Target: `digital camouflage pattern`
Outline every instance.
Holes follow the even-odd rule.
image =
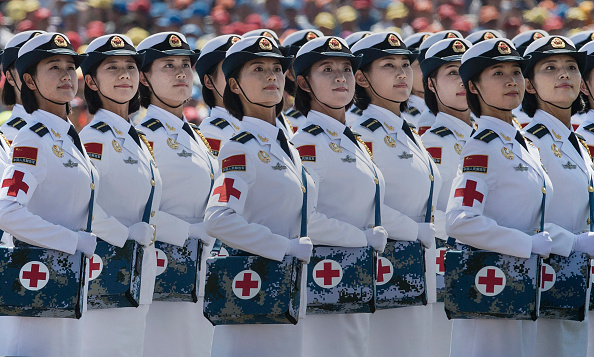
[[[397,241],[389,240],[385,248],[384,252],[377,255],[389,259],[393,269],[393,274],[390,280],[384,284],[379,284],[379,278],[376,287],[376,309],[387,309],[406,306],[421,305],[427,305],[427,297],[425,275],[425,263],[424,250],[420,241]],[[378,278],[381,272],[378,264],[378,266]]]
[[[482,250],[453,251],[453,250],[446,253],[445,278],[446,293],[444,302],[446,313],[449,319],[484,318],[491,318],[525,320],[536,320],[538,316],[540,295],[540,273],[542,259],[533,254],[529,259],[525,259]],[[475,283],[476,274],[485,266],[493,266],[502,270],[505,276],[505,284],[501,293],[494,296],[488,296],[480,293]]]
[[[158,301],[179,301],[198,302],[199,273],[202,250],[202,243],[199,238],[188,238],[183,247],[178,246],[162,242],[155,242],[155,248],[163,251],[167,257],[167,265],[163,273],[156,276],[153,300]]]
[[[89,283],[88,296],[88,309],[100,309],[124,307],[137,307],[139,304],[141,275],[143,254],[143,248],[136,242],[129,239],[121,249],[98,238],[95,253],[103,260],[103,269],[100,275]]]
[[[48,317],[69,318],[80,318],[82,314],[84,291],[86,259],[81,252],[77,252],[73,255],[59,251],[22,244],[14,248],[0,247],[0,316]],[[43,263],[49,270],[49,280],[43,288],[35,291],[26,289],[21,283],[19,279],[21,269],[27,262],[37,261]]]
[[[251,256],[240,256],[218,257],[207,259],[207,265],[203,311],[206,318],[214,325],[249,324],[296,324],[299,317],[299,307],[302,269],[302,265],[296,257],[285,256],[284,260],[280,262],[253,255]],[[244,270],[250,270],[256,272],[262,281],[260,289],[251,299],[241,299],[233,292],[233,283],[236,276]]]
[[[376,292],[375,288],[376,272],[376,257],[373,248],[369,246],[357,248],[322,246],[315,246],[308,266],[307,283],[307,298],[308,302],[307,309],[307,314],[334,314],[357,313],[367,313],[374,312],[376,308]],[[331,288],[325,288],[317,284],[314,279],[314,266],[324,260],[332,260],[338,262],[342,269],[342,279],[337,285]]]
[[[594,283],[593,274],[594,276],[594,259],[591,259],[590,281],[591,286],[591,288]],[[589,310],[594,310],[594,294],[590,293],[590,299]]]
[[[558,255],[552,255],[548,258],[543,260],[543,263],[547,264],[554,269],[555,274],[546,273],[544,264],[541,270],[541,288],[546,287],[545,282],[554,283],[550,289],[541,291],[540,306],[540,318],[558,319],[579,321],[583,321],[588,307],[588,287],[590,283],[590,259],[586,253],[574,252],[567,257],[563,257]]]

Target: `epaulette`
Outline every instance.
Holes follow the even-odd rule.
[[[303,131],[315,136],[323,132],[324,131],[320,126],[313,124],[302,129]]]
[[[292,110],[285,114],[286,115],[293,118],[298,118],[302,116],[302,113],[295,109]]]
[[[585,139],[581,134],[574,133],[578,140],[582,145],[585,149],[588,154],[590,153],[590,151]]]
[[[594,133],[594,124],[590,124],[590,125],[584,127],[584,129],[585,129],[593,133]]]
[[[351,114],[352,113],[356,115],[361,116],[363,112],[363,110],[357,107],[355,107],[355,108],[351,110]]]
[[[495,131],[488,129],[486,129],[474,136],[474,139],[480,140],[485,142],[488,143],[494,139],[498,137],[498,134],[494,132]]]
[[[453,133],[451,130],[444,126],[443,126],[430,130],[430,132],[441,137],[444,137],[449,135],[453,135]]]
[[[158,119],[152,118],[142,123],[142,127],[143,126],[154,131],[162,127],[163,127],[163,125]]]
[[[111,127],[106,123],[102,121],[100,121],[90,126],[93,128],[103,133],[107,132],[107,131],[111,130]]]
[[[34,132],[40,136],[41,137],[42,137],[48,133],[49,133],[49,131],[46,126],[41,123],[38,123],[30,127],[30,130]]]
[[[529,133],[535,136],[540,139],[541,138],[547,134],[551,134],[547,128],[544,124],[537,124],[526,130]]]
[[[373,132],[383,126],[382,125],[377,119],[370,118],[362,123],[361,122],[361,126],[365,127],[371,131]]]
[[[24,126],[27,124],[26,121],[21,118],[18,117],[14,119],[7,123],[7,125],[19,130]]]
[[[250,140],[255,138],[251,133],[247,132],[244,132],[240,133],[230,139],[231,141],[235,141],[244,144]]]
[[[210,125],[211,124],[220,128],[220,129],[224,129],[226,127],[230,125],[225,119],[219,118],[213,119],[215,120],[210,121]]]
[[[419,115],[420,113],[420,112],[417,108],[413,107],[409,107],[409,110],[408,108],[407,113],[413,116]]]

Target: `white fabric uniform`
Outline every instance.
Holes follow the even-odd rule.
[[[131,124],[113,112],[101,109],[96,113],[92,122],[81,131],[81,139],[101,176],[102,185],[100,193],[95,198],[108,214],[112,215],[127,227],[141,221],[151,190],[151,166],[154,174],[154,193],[151,211],[150,223],[156,226],[157,240],[180,245],[188,238],[189,224],[171,215],[159,210],[162,191],[162,184],[158,169],[154,164],[148,147],[143,142],[140,147],[128,133],[130,129],[135,130]],[[154,245],[144,248],[140,300],[140,307],[90,310],[85,319],[83,339],[83,352],[88,355],[140,356],[143,352],[145,326],[148,307],[152,300],[156,270],[156,256]],[[108,242],[121,247],[126,241]],[[124,196],[127,204],[121,204]],[[102,123],[106,125],[93,127]]]
[[[519,107],[513,110],[512,109],[512,114],[515,118],[514,125],[515,127],[523,132],[523,129],[531,122],[532,118],[531,118],[522,110],[521,105]]]
[[[219,155],[220,148],[232,137],[240,132],[241,122],[230,114],[226,109],[217,106],[211,109],[210,117],[203,120],[199,127],[199,129],[203,134],[209,143],[215,157]]]
[[[152,105],[148,107],[145,119],[137,128],[145,133],[147,139],[152,146],[163,184],[163,190],[159,210],[170,214],[188,223],[203,223],[206,206],[211,190],[211,173],[218,173],[216,161],[201,138],[194,131],[192,137],[181,127],[187,122],[158,107]],[[204,316],[202,311],[203,293],[205,277],[205,261],[211,251],[207,248],[203,250],[200,278],[199,299],[197,303],[181,302],[153,301],[149,307],[145,337],[144,356],[210,356],[213,328],[211,324]],[[156,118],[159,122],[149,126]],[[167,143],[177,143],[171,146]]]
[[[287,116],[286,117],[285,113],[281,113],[281,115],[280,116],[276,118],[276,127],[282,130],[284,133],[287,139],[289,140],[293,137],[294,133],[294,129],[291,122]]]
[[[408,107],[408,111],[402,113],[402,117],[417,128],[418,128],[419,121],[422,113],[427,109],[424,99],[416,95],[410,95],[410,96],[407,102]]]
[[[441,179],[438,168],[424,147],[419,136],[413,133],[414,143],[401,128],[409,123],[388,110],[375,105],[370,105],[352,127],[373,153],[374,162],[378,165],[386,181],[385,204],[402,214],[399,227],[416,226],[420,223],[424,224],[431,184],[430,175],[433,170],[434,182],[433,198],[431,208],[437,201],[441,187]],[[367,356],[391,356],[396,349],[403,355],[430,356],[430,344],[422,343],[422,336],[432,327],[432,306],[415,306],[376,311],[370,318],[370,337]],[[430,303],[435,302],[435,264],[427,264],[426,276],[428,299]],[[435,261],[435,247],[426,250],[426,261]],[[440,227],[444,225],[444,211],[436,215]],[[390,232],[390,239],[399,239],[395,232]]]
[[[428,129],[432,127],[435,122],[436,118],[436,117],[427,107],[421,114],[416,125],[417,131],[419,135],[423,135]]]
[[[81,153],[67,134],[72,123],[43,110],[37,110],[32,115],[30,124],[43,123],[35,132],[24,126],[12,143],[17,152],[11,165],[5,170],[2,182],[8,185],[0,190],[0,228],[22,241],[34,245],[66,252],[71,254],[75,253],[78,240],[76,231],[86,229],[91,188],[91,171],[94,178],[97,195],[100,191],[100,179],[85,153]],[[0,317],[0,355],[54,356],[81,356],[83,322],[87,311],[81,320],[58,318]],[[95,199],[92,230],[95,234],[121,240],[127,238],[128,230],[112,218],[107,218]],[[11,177],[21,181],[8,184]]]
[[[564,229],[554,238],[559,249],[563,252],[563,256],[570,255],[573,246],[574,235],[589,231],[589,199],[588,188],[593,175],[592,162],[586,149],[578,143],[579,154],[569,140],[569,136],[572,131],[556,118],[542,110],[537,110],[533,119],[526,128],[526,135],[540,151],[542,162],[555,188],[555,194],[547,214],[547,221],[555,224]],[[538,326],[536,349],[536,356],[565,357],[573,357],[586,356],[587,346],[588,321],[573,321],[539,318],[537,322]],[[553,147],[557,149],[555,154]]]
[[[550,202],[553,192],[551,182],[540,161],[538,150],[533,146],[527,143],[528,152],[515,138],[517,131],[515,127],[497,118],[483,116],[477,119],[478,128],[472,139],[467,142],[462,151],[462,160],[452,186],[446,214],[446,233],[464,243],[480,249],[485,249],[504,254],[526,258],[530,257],[532,246],[532,236],[540,226],[542,194],[543,183],[546,187],[546,205]],[[534,356],[537,324],[533,321],[474,319],[453,321],[451,348],[451,356],[461,357],[472,356],[480,357],[499,356]]]
[[[299,130],[304,127],[305,121],[306,123],[307,118],[294,108],[293,108],[288,111],[285,114],[287,118],[290,122],[293,129],[293,135]]]
[[[574,131],[578,131],[577,130],[586,119],[587,117],[587,113],[576,113],[571,118],[571,122],[572,128]]]
[[[2,131],[9,142],[13,141],[19,131],[29,123],[30,115],[25,111],[24,107],[20,104],[15,104],[9,118],[5,123],[0,126],[0,130]]]
[[[434,125],[422,136],[423,143],[427,150],[433,157],[441,175],[442,185],[436,205],[436,218],[440,214],[445,213],[453,180],[456,176],[460,159],[461,151],[473,132],[473,128],[459,119],[443,112],[438,112]],[[452,321],[447,319],[443,302],[438,302],[432,305],[433,311],[431,347],[433,357],[449,356],[452,325]],[[436,219],[436,235],[438,239],[447,240],[447,236],[445,232],[445,216],[443,221]]]

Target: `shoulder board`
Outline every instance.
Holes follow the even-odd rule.
[[[220,128],[220,129],[224,129],[226,127],[230,125],[225,119],[221,118],[217,118],[209,122],[211,124]]]
[[[295,109],[289,111],[286,115],[293,118],[298,118],[302,116],[302,113]]]
[[[143,126],[154,131],[158,129],[159,128],[163,127],[163,124],[157,119],[154,118],[150,119],[141,124]]]
[[[106,123],[102,121],[101,121],[91,126],[91,127],[103,133],[104,133],[111,130],[110,126]]]
[[[413,116],[419,115],[420,113],[420,112],[417,108],[413,107],[409,107],[409,110],[408,108],[407,113]]]
[[[537,124],[526,130],[529,133],[535,136],[540,139],[541,138],[547,134],[551,134],[550,133],[546,126],[542,124]]]
[[[193,123],[189,123],[188,121],[189,126],[195,130],[198,130],[199,128],[199,126]]]
[[[302,129],[303,131],[313,135],[315,136],[323,132],[324,131],[320,126],[313,124]]]
[[[230,139],[231,141],[235,141],[244,144],[250,140],[255,138],[253,135],[248,132],[244,132],[240,133]]]
[[[594,133],[594,124],[590,124],[590,125],[584,127],[584,129],[585,129],[593,133]]]
[[[371,131],[373,132],[381,127],[382,127],[382,125],[378,120],[371,118],[361,123],[361,126],[365,127]]]
[[[486,129],[481,132],[475,135],[474,138],[475,139],[483,141],[487,143],[488,143],[499,136],[493,131],[489,129]]]
[[[357,107],[355,107],[355,108],[351,110],[351,114],[352,113],[356,115],[361,116],[363,112],[363,110]]]
[[[41,137],[42,137],[48,133],[49,133],[49,131],[46,126],[41,123],[38,123],[30,127],[30,130],[34,132],[40,136]]]
[[[18,117],[14,119],[7,123],[7,125],[19,130],[24,126],[27,124],[26,121],[21,118]]]
[[[449,135],[453,135],[453,133],[451,130],[444,126],[443,126],[430,130],[430,132],[441,137],[444,137]]]

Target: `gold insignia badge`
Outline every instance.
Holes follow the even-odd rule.
[[[446,38],[458,38],[458,37],[455,33],[449,32],[446,36]]]
[[[335,137],[337,136],[337,133],[335,132],[330,131],[329,129],[326,129],[327,133],[332,136]]]
[[[56,35],[54,39],[54,42],[56,46],[61,47],[67,47],[67,41],[60,35]]]
[[[387,127],[385,128],[391,131],[394,131],[394,127],[389,125],[385,123],[384,122],[384,126]]]
[[[454,146],[454,149],[458,155],[460,155],[462,151],[462,146],[460,144],[456,143]]]
[[[240,129],[238,126],[233,123],[231,123],[235,130],[239,131]]]
[[[176,129],[168,124],[166,123],[167,128],[171,131],[176,131]]]
[[[123,133],[115,127],[113,127],[113,128],[117,135],[121,135],[119,136],[123,135]]]
[[[483,39],[486,40],[492,39],[496,38],[494,34],[490,32],[486,32],[483,36]]]
[[[389,34],[388,37],[388,43],[393,47],[398,47],[400,46],[400,42],[398,38],[395,34]]]
[[[556,37],[552,39],[550,43],[553,48],[565,48],[566,46],[565,41],[558,37]]]
[[[552,132],[554,136],[557,140],[561,140],[562,136],[558,134],[557,134],[553,129]]]
[[[514,155],[513,154],[508,148],[504,147],[501,150],[503,156],[510,160],[512,160],[514,159]]]
[[[498,50],[500,54],[507,55],[511,54],[511,49],[507,43],[502,41],[498,43]]]
[[[457,40],[453,42],[452,47],[453,51],[456,53],[464,53],[466,50],[466,46],[461,41]]]
[[[429,36],[430,38],[430,34],[427,34],[423,36],[421,40],[421,43],[425,41]]]
[[[59,146],[55,145],[53,145],[52,150],[55,155],[60,158],[62,158],[64,156],[63,151]]]
[[[555,156],[559,158],[562,156],[560,151],[558,147],[554,144],[552,144],[551,147],[551,149]]]
[[[390,147],[395,148],[397,144],[396,145],[396,141],[391,137],[387,135],[386,135],[384,139],[385,144]]]
[[[174,140],[172,138],[168,138],[167,141],[167,145],[171,148],[175,150],[177,150],[179,147],[178,143]]]
[[[594,187],[593,187],[589,185],[588,187],[588,191],[589,193],[593,193],[594,191]]]
[[[503,138],[507,141],[510,141],[511,139],[510,137],[505,135],[505,134],[501,132],[502,133],[500,133]]]
[[[169,39],[169,44],[171,47],[178,48],[182,46],[182,42],[180,38],[179,37],[175,35],[171,35]]]
[[[259,151],[258,156],[258,157],[261,161],[265,163],[269,163],[271,161],[270,157],[267,153],[263,151]]]
[[[338,153],[342,153],[342,149],[335,143],[331,142],[329,145],[329,146],[333,151]]]
[[[455,130],[453,130],[456,136],[460,137],[458,138],[463,138],[464,136],[464,135],[460,133]]]
[[[336,38],[331,38],[328,43],[329,48],[332,50],[337,50],[335,51],[342,50],[342,45],[338,39]]]
[[[274,39],[274,36],[269,32],[265,31],[260,35],[263,36]]]
[[[240,38],[235,36],[232,36],[230,40],[231,44],[234,44],[240,40]]]
[[[114,36],[110,41],[111,47],[116,48],[123,48],[125,44],[123,40],[119,37],[118,36]]]
[[[263,38],[259,41],[259,47],[263,50],[267,51],[271,51],[273,47],[272,46],[271,42],[267,39]]]
[[[61,138],[61,134],[58,133],[53,130],[53,128],[51,128],[51,131],[56,138]]]
[[[594,33],[592,33],[590,37],[590,40],[593,41],[594,41]]]
[[[264,137],[263,137],[259,134],[258,133],[258,138],[263,142],[268,142],[269,140],[268,138]]]
[[[316,34],[312,32],[308,32],[305,37],[306,41],[310,41],[314,39],[318,38],[318,34],[317,36]]]
[[[534,33],[532,38],[533,40],[534,41],[544,37],[545,36],[541,33],[538,32]]]
[[[116,152],[121,153],[122,151],[122,149],[119,143],[119,142],[114,139],[112,142],[112,145],[114,149]]]

